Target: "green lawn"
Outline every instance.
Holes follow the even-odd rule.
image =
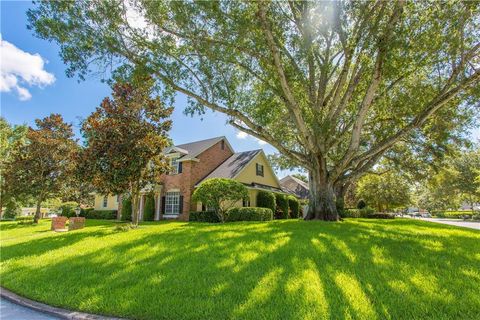
[[[43,221],[37,226],[23,226],[10,222],[1,222],[1,285],[21,295],[57,306],[96,313],[139,319],[374,319],[478,319],[480,312],[480,232],[443,225],[411,220],[375,220],[353,219],[338,223],[291,221],[276,221],[265,223],[234,223],[222,225],[169,222],[143,224],[139,229],[126,232],[115,232],[111,222],[89,221],[86,229],[65,233],[49,232],[49,221]]]

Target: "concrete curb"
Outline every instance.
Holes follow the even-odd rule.
[[[61,318],[61,319],[78,320],[126,320],[121,318],[109,317],[68,310],[51,306],[35,301],[22,297],[0,286],[0,294],[1,298],[3,298],[21,306],[43,313]]]

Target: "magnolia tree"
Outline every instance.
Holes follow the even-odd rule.
[[[207,108],[225,114],[233,127],[269,143],[289,162],[309,172],[310,196],[308,219],[335,220],[339,218],[335,203],[336,193],[340,195],[347,185],[370,170],[397,142],[421,141],[424,137],[422,130],[434,121],[453,122],[471,106],[479,102],[480,2],[453,1],[443,4],[418,1],[292,1],[288,2],[250,1],[124,1],[38,2],[28,13],[30,25],[39,37],[59,43],[63,60],[68,66],[67,75],[85,77],[94,66],[140,65],[161,84],[165,95],[181,92],[191,100],[186,112],[202,112]]]
[[[41,206],[44,201],[48,199],[56,196],[71,184],[74,175],[75,167],[75,155],[78,151],[78,146],[74,138],[71,124],[65,123],[60,115],[56,114],[52,114],[42,119],[35,119],[36,128],[29,127],[25,136],[26,142],[15,148],[5,171],[5,178],[7,186],[7,190],[16,197],[31,197],[35,199],[36,207],[36,211],[34,219],[35,224],[41,217]]]
[[[225,218],[225,213],[231,208],[235,206],[238,202],[248,198],[248,189],[241,183],[232,179],[220,178],[212,178],[204,181],[194,190],[192,200],[200,202],[208,208],[212,208],[218,216],[221,222],[224,222]]]
[[[171,126],[171,120],[164,120],[171,115],[172,109],[165,107],[158,96],[153,97],[153,82],[151,78],[140,77],[131,82],[120,82],[113,85],[112,98],[106,97],[100,105],[82,124],[82,132],[87,144],[79,156],[79,165],[85,179],[91,181],[97,192],[101,194],[122,194],[127,192],[131,195],[132,211],[132,224],[138,224],[140,191],[145,187],[152,186],[159,181],[160,175],[166,171],[169,167],[162,152],[169,142],[166,135]]]

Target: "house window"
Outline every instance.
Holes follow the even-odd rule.
[[[243,199],[243,204],[242,202],[243,207],[250,207],[250,201],[247,197],[247,199]]]
[[[106,208],[108,204],[108,196],[104,196],[103,201],[103,207]]]
[[[171,158],[171,165],[172,169],[170,173],[171,174],[178,174],[179,172],[179,163],[178,161],[179,157],[173,157],[175,158]]]
[[[221,142],[221,149],[224,150],[225,146],[225,142],[223,139]]]
[[[180,212],[180,192],[167,192],[165,198],[165,214],[179,214]]]
[[[264,166],[260,164],[256,163],[256,175],[258,176],[262,176],[263,178],[264,174]]]

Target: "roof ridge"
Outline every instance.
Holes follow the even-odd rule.
[[[223,138],[221,139],[225,138],[226,140],[226,137],[224,136],[216,136],[218,137],[214,137],[200,140],[192,141],[188,142],[175,145],[176,146],[178,146],[190,144],[202,142],[210,140],[213,140]]]

